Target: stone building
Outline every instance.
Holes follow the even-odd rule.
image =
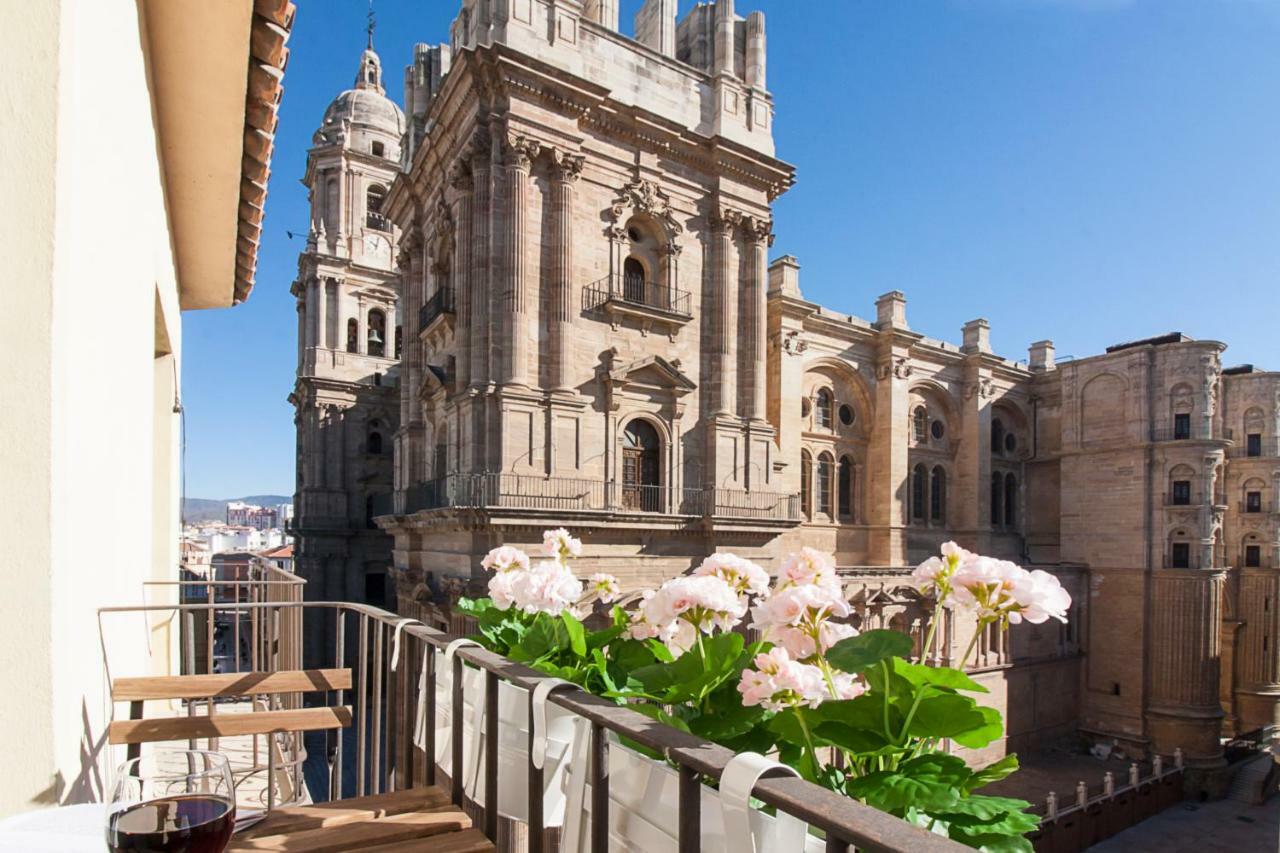
[[[314,137],[303,181],[309,189],[312,222],[291,291],[298,299],[298,371],[291,400],[296,409],[297,459],[294,532],[297,572],[308,581],[305,588],[308,598],[392,604],[386,593],[392,543],[372,521],[389,499],[392,483],[392,441],[399,424],[398,362],[401,325],[394,257],[400,246],[399,232],[382,211],[386,196],[398,169],[405,126],[403,111],[385,95],[380,59],[370,46],[360,57],[354,86],[332,100]]]
[[[407,133],[384,209],[402,235],[397,257],[406,326],[394,447],[394,503],[376,522],[395,541],[391,568],[400,612],[448,624],[452,600],[483,585],[480,557],[500,542],[535,548],[544,527],[566,525],[585,540],[582,571],[610,571],[634,590],[688,570],[714,550],[733,550],[769,566],[803,543],[835,554],[862,627],[896,627],[921,637],[930,611],[906,583],[910,568],[948,540],[1056,573],[1075,599],[1071,623],[1029,626],[979,639],[975,671],[1007,714],[1008,738],[988,752],[1029,748],[1075,731],[1141,755],[1182,748],[1193,763],[1220,764],[1219,735],[1277,721],[1280,707],[1276,610],[1280,561],[1279,374],[1222,368],[1223,344],[1171,335],[1118,345],[1097,356],[1056,363],[1051,341],[1033,343],[1025,362],[992,353],[985,319],[964,324],[957,345],[912,330],[903,293],[881,295],[871,320],[832,312],[804,299],[795,257],[767,258],[773,239],[770,204],[793,183],[793,168],[775,156],[762,14],[737,15],[732,0],[700,4],[677,22],[673,0],[647,0],[635,20],[635,39],[619,34],[615,1],[463,0],[446,46],[418,45],[406,77]],[[947,621],[927,659],[957,662],[973,630],[959,618]]]

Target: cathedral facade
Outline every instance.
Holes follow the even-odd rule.
[[[913,331],[902,292],[880,295],[867,319],[833,312],[803,298],[797,259],[771,256],[773,201],[791,185],[795,171],[774,152],[763,15],[738,15],[731,0],[699,4],[677,21],[675,0],[647,0],[634,22],[635,39],[619,34],[616,0],[463,0],[446,45],[418,45],[405,78],[403,133],[371,157],[347,92],[331,106],[307,168],[316,220],[297,284],[304,339],[298,388],[300,572],[324,580],[324,596],[361,591],[355,578],[385,564],[398,611],[448,626],[452,601],[484,588],[479,559],[498,543],[534,547],[546,526],[567,526],[585,541],[580,571],[609,571],[636,590],[689,570],[710,552],[729,549],[769,566],[802,544],[835,554],[862,627],[895,627],[919,636],[930,611],[906,583],[910,568],[947,540],[1056,573],[1074,597],[1071,623],[1022,627],[981,641],[975,672],[1007,715],[1008,737],[992,749],[1026,749],[1076,731],[1142,756],[1181,749],[1193,763],[1221,763],[1220,735],[1277,723],[1280,706],[1280,374],[1222,366],[1223,344],[1173,334],[1115,346],[1100,355],[1056,363],[1051,341],[1032,344],[1025,360],[992,353],[985,319],[964,324],[957,344]],[[972,630],[956,615],[922,656],[938,662],[957,660]],[[373,306],[385,315],[399,350],[368,351]],[[364,242],[372,212],[389,218],[388,255]],[[340,517],[348,533],[341,558],[326,523]],[[392,446],[368,453],[372,420]],[[341,346],[352,323],[356,350]]]

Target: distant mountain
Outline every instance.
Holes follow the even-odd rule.
[[[226,521],[226,505],[234,500],[266,507],[273,507],[277,505],[292,502],[293,496],[277,495],[254,495],[236,498],[219,499],[186,498],[183,505],[185,521],[194,522],[218,520]]]

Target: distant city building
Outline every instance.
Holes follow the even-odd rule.
[[[294,545],[289,543],[262,552],[258,555],[260,559],[274,568],[289,572],[293,571]]]
[[[249,526],[259,530],[265,530],[279,526],[280,522],[279,508],[268,508],[238,501],[228,502],[226,513],[228,524]]]

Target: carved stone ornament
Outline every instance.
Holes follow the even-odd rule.
[[[782,347],[785,352],[792,355],[798,355],[804,352],[808,349],[808,341],[802,337],[800,330],[792,330],[786,334],[783,340]]]
[[[992,397],[994,393],[994,388],[992,380],[984,377],[974,382],[965,384],[963,396],[965,400],[971,400],[976,394],[981,399],[986,399]]]
[[[552,149],[551,154],[553,173],[557,180],[564,182],[574,182],[580,177],[585,161],[585,156],[558,149]]]
[[[523,170],[529,170],[533,159],[538,156],[542,149],[542,145],[539,141],[520,135],[511,135],[507,138],[504,152],[505,164]]]
[[[630,217],[636,215],[647,215],[661,224],[669,241],[673,241],[676,236],[683,232],[683,228],[677,220],[668,195],[655,183],[647,180],[636,180],[622,188],[613,201],[610,212],[615,237],[620,232],[625,236],[622,228]]]
[[[471,170],[463,160],[458,160],[451,166],[448,178],[450,186],[456,190],[463,193],[471,191],[473,186]]]
[[[749,243],[765,242],[772,247],[774,240],[774,235],[772,230],[773,224],[772,220],[754,216],[744,216],[742,220],[742,228],[745,240]]]
[[[890,362],[886,362],[879,365],[877,369],[877,378],[881,380],[885,380],[892,376],[898,379],[905,379],[910,377],[913,372],[913,367],[908,361],[906,357],[896,357]]]

